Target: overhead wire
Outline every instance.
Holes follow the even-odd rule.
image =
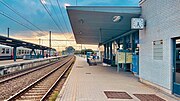
[[[26,21],[36,28],[42,32],[43,32],[42,29],[41,29],[34,24],[30,21],[21,15],[18,11],[14,10],[14,8],[8,5],[7,2],[3,1],[0,1],[1,3],[12,11]]]
[[[45,6],[47,5],[43,3],[42,0],[39,0],[42,5],[43,6],[45,10],[51,18],[57,27],[60,31],[61,32],[62,32],[67,41],[67,38],[64,34],[59,26],[51,14],[51,13],[47,6]]]
[[[24,17],[17,11],[12,7],[7,4],[7,2],[3,1],[5,2],[1,1],[0,2],[1,3],[5,6],[16,14],[23,19],[29,23],[36,28],[42,32],[40,33],[44,33],[44,31],[35,25],[27,19]],[[26,28],[36,33],[38,32],[36,32],[32,29],[31,28],[26,26],[25,24],[21,23],[18,21],[9,16],[3,12],[1,12],[1,16],[2,15],[10,19],[11,20],[12,20],[17,23]],[[47,38],[46,35],[45,37]],[[39,32],[38,34],[40,34]]]
[[[14,19],[10,16],[8,16],[5,12],[1,11],[0,10],[0,14],[7,18],[11,20],[24,27],[36,33],[41,34],[37,32],[30,28],[24,24]]]
[[[64,32],[63,35],[64,33],[65,35],[65,31],[61,23],[59,16],[58,16],[56,11],[51,1],[52,0],[49,0],[51,6],[56,16],[59,23],[61,27],[63,32]],[[64,35],[66,38],[68,40],[66,36]]]
[[[46,4],[45,4],[40,0],[41,3],[46,11],[52,19],[56,25],[63,34],[67,41],[68,39],[65,34],[66,33],[62,32],[62,29],[61,31],[59,26],[51,14],[51,13]],[[52,4],[52,2],[50,2],[52,7],[54,6]],[[55,11],[55,9],[53,8],[54,10]],[[70,43],[69,40],[68,42]],[[57,12],[55,12],[55,13],[56,13]],[[61,26],[62,26],[62,25],[61,24]]]
[[[30,24],[34,27],[41,31],[42,32],[44,31],[38,27],[27,19],[21,15],[18,11],[14,10],[14,8],[8,5],[7,2],[4,1],[4,2],[1,0],[0,1],[1,3],[12,11],[20,17]],[[9,15],[5,13],[1,11],[0,10],[0,14],[4,16],[5,17],[6,17],[11,20],[28,29],[36,33],[41,34],[35,31],[31,28],[30,27],[25,25],[25,24],[22,23],[17,20],[16,20],[10,16],[7,16]],[[60,31],[62,32],[62,31],[59,26],[55,20],[52,16],[49,10],[47,10],[49,9],[45,7],[47,6],[45,5],[41,2],[41,0],[40,1],[41,3],[50,16],[51,18],[51,20],[52,18],[54,22]],[[67,24],[65,22],[64,17],[62,11],[63,10],[60,10],[63,17],[63,20],[66,25],[67,31],[68,29]],[[53,8],[57,17],[58,18],[57,14],[54,8],[54,6]],[[50,2],[52,6],[53,6],[51,0]],[[64,35],[66,39],[67,41],[67,37]],[[59,6],[59,3],[58,4]],[[60,23],[60,20],[59,21]]]
[[[30,24],[34,27],[38,29],[40,31],[42,32],[40,33],[44,33],[44,31],[30,21],[23,16],[21,16],[23,15],[19,13],[21,12],[19,12],[9,5],[8,4],[7,2],[1,0],[0,3],[2,4],[12,11],[20,17]],[[40,34],[39,32],[38,34]],[[24,25],[24,24],[23,23],[23,25]],[[47,38],[47,37],[46,36],[46,38]]]
[[[57,23],[50,12],[50,11],[46,5],[41,1],[43,0],[39,0],[42,5],[46,11],[53,21],[57,27],[60,31],[61,33],[62,31],[62,30]]]
[[[59,23],[61,27],[63,32],[65,32],[65,31],[61,23],[59,16],[58,16],[56,11],[51,1],[52,0],[49,0],[51,6],[56,16]]]
[[[62,10],[61,7],[59,0],[56,0],[58,5],[58,7],[62,16],[63,20],[63,21],[68,32],[72,32],[69,30],[66,20],[65,22],[65,18]],[[72,34],[73,33],[71,33],[71,34]],[[70,37],[71,37],[71,36],[70,35]]]
[[[62,16],[66,29],[70,32],[70,31],[65,20],[64,14],[63,14],[59,0],[56,0],[58,5],[58,7]]]

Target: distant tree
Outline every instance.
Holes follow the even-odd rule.
[[[74,54],[81,54],[81,51],[79,50],[75,50]]]
[[[66,53],[69,54],[73,54],[75,51],[75,49],[71,46],[69,46],[65,48]]]

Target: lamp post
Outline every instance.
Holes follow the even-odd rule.
[[[51,31],[49,31],[49,47],[51,48]],[[51,55],[51,50],[50,48],[49,51],[49,58]]]
[[[9,39],[10,28],[8,28],[7,31],[7,36]]]

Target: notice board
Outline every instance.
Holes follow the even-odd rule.
[[[132,63],[132,53],[130,52],[117,52],[117,59],[118,63]]]
[[[118,52],[118,63],[125,63],[125,52]]]

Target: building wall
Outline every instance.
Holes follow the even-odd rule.
[[[140,72],[139,76],[143,79],[160,86],[170,90],[172,89],[172,58],[173,60],[172,51],[172,40],[171,38],[175,37],[180,36],[180,0],[141,0],[145,2],[139,4],[142,6],[142,16],[146,21],[146,27],[145,29],[140,31],[139,35],[140,45],[140,51],[139,56],[140,54],[140,61],[139,59],[140,65]],[[153,57],[153,41],[157,41],[155,40],[163,40],[163,59],[161,60],[154,60]]]

